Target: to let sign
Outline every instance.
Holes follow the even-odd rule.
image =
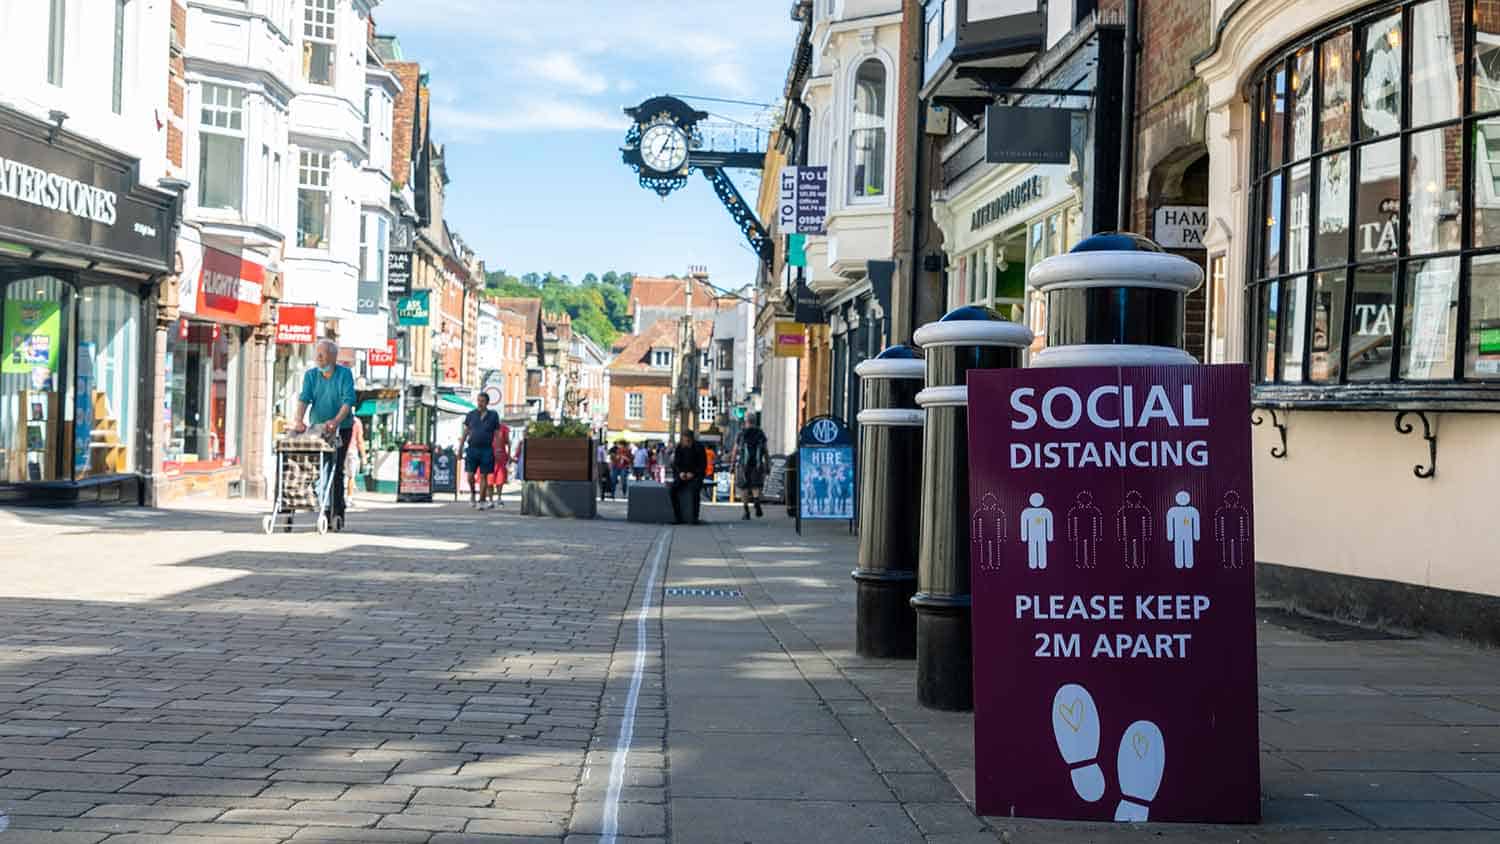
[[[1160,246],[1171,249],[1189,249],[1200,250],[1205,248],[1203,240],[1208,224],[1208,210],[1206,206],[1174,206],[1160,206],[1155,213],[1155,239]]]
[[[1248,370],[1242,365],[985,370],[969,374],[971,539],[977,809],[983,814],[1093,820],[1253,823],[1260,816]]]

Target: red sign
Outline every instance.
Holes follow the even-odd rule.
[[[387,340],[386,349],[371,349],[366,352],[367,365],[386,367],[394,366],[396,359],[396,340]]]
[[[198,288],[197,313],[199,317],[233,324],[253,326],[261,323],[262,288],[265,280],[265,269],[261,265],[245,260],[236,255],[205,247]]]
[[[309,305],[293,305],[281,304],[278,309],[276,340],[277,344],[310,344],[314,342],[316,334],[316,307]]]
[[[398,482],[398,494],[430,495],[432,488],[432,454],[428,448],[422,446],[414,448],[403,448],[399,456],[400,462]]]
[[[1233,365],[979,370],[969,375],[972,615],[977,809],[981,814],[1116,821],[1253,822],[1260,817],[1249,386],[1247,367]]]

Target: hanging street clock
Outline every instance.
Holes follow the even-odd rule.
[[[621,150],[623,162],[635,172],[642,187],[653,191],[663,198],[686,185],[689,176],[695,169],[703,173],[755,252],[770,266],[772,245],[767,233],[725,172],[726,168],[762,169],[765,153],[740,150],[719,151],[707,148],[698,125],[708,117],[708,113],[692,108],[676,97],[658,96],[623,110],[633,121]]]

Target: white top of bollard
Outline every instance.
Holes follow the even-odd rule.
[[[1004,321],[974,320],[934,321],[918,328],[914,334],[914,342],[925,348],[937,346],[1000,346],[1022,348],[1030,346],[1034,335],[1025,325]]]
[[[1123,344],[1080,344],[1044,348],[1031,356],[1029,368],[1049,368],[1095,366],[1149,366],[1194,365],[1199,362],[1188,352],[1171,347]]]
[[[1130,287],[1174,290],[1186,294],[1202,284],[1204,277],[1203,269],[1187,258],[1163,252],[1139,251],[1090,251],[1061,254],[1043,260],[1032,269],[1028,277],[1028,285],[1043,293],[1057,289],[1099,287]]]
[[[855,372],[861,379],[925,379],[925,360],[917,358],[870,358],[855,366]]]

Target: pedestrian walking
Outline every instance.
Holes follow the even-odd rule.
[[[632,461],[632,473],[634,480],[640,481],[645,479],[648,466],[648,449],[645,445],[640,448],[634,450]]]
[[[495,467],[490,479],[490,487],[493,491],[496,506],[503,506],[503,489],[509,478],[509,466],[512,461],[510,450],[510,429],[502,422],[494,435],[493,448]]]
[[[735,480],[743,499],[743,520],[750,520],[752,503],[756,517],[764,517],[761,500],[765,478],[769,470],[769,459],[767,437],[759,427],[758,416],[751,416],[749,423],[740,433],[736,441],[731,460],[735,467]]]
[[[633,454],[630,445],[622,440],[617,443],[613,452],[611,467],[611,490],[613,495],[616,490],[622,495],[628,498],[628,491],[630,471],[633,464]]]
[[[704,494],[711,497],[716,495],[715,477],[717,456],[716,452],[711,446],[703,445],[705,453],[706,465],[704,476]]]
[[[610,498],[614,498],[611,475],[611,459],[613,450],[607,444],[602,430],[595,456],[596,464],[596,474],[599,486],[599,500],[604,500],[607,491]]]
[[[683,524],[685,514],[689,524],[700,524],[701,493],[707,465],[707,453],[703,445],[697,442],[692,430],[683,430],[678,446],[674,450],[672,464],[674,476],[670,498],[674,515],[674,524]]]
[[[650,479],[658,483],[662,482],[663,470],[661,463],[661,448],[659,444],[653,443],[647,447],[647,474]]]
[[[345,510],[349,509],[355,488],[355,478],[366,457],[365,429],[362,420],[356,415],[351,430],[351,447],[348,452],[345,470],[346,485],[345,498]]]
[[[308,431],[309,423],[332,441],[336,436],[337,449],[332,469],[334,474],[331,480],[320,475],[320,484],[331,482],[332,496],[330,519],[342,520],[346,507],[344,478],[355,418],[353,412],[356,396],[354,375],[349,368],[337,363],[339,346],[329,338],[317,342],[315,353],[315,366],[305,373],[297,404],[293,428],[294,434]]]
[[[470,475],[471,505],[474,509],[493,509],[494,505],[489,499],[489,477],[495,470],[494,440],[501,425],[499,414],[489,408],[489,395],[481,391],[476,398],[477,408],[465,415],[463,437],[465,471]]]

